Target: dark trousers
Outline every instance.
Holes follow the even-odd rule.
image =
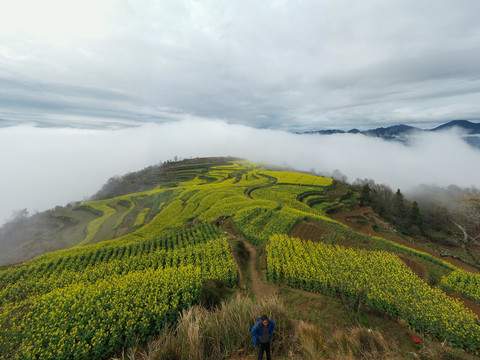
[[[258,360],[262,360],[263,356],[263,353],[266,352],[267,360],[271,360],[270,341],[266,343],[260,343],[259,345]]]

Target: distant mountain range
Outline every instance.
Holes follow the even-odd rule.
[[[407,142],[410,136],[424,132],[429,132],[446,131],[455,128],[457,128],[461,130],[464,140],[473,146],[480,148],[480,123],[475,123],[465,120],[454,120],[432,129],[426,130],[403,124],[391,126],[386,128],[382,127],[363,131],[356,129],[352,129],[348,131],[338,130],[340,129],[320,130],[302,132],[305,134],[317,134],[322,135],[343,134],[347,133],[352,134],[362,134],[366,136],[377,137],[389,140],[394,140],[403,142]]]

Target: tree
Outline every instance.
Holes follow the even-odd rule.
[[[12,212],[9,222],[13,222],[18,223],[22,222],[27,219],[29,218],[29,212],[26,208],[24,209],[23,209]]]
[[[470,249],[475,245],[480,245],[480,207],[471,202],[463,202],[454,216],[452,221],[460,231],[460,238],[457,242],[466,252],[472,259],[476,267],[480,269],[480,261]]]
[[[333,171],[332,178],[343,183],[346,183],[348,179],[347,176],[342,173],[337,169]]]
[[[399,188],[397,191],[394,196],[393,199],[393,212],[394,216],[400,218],[400,222],[404,222],[407,214],[407,210],[404,197]],[[417,206],[418,208],[418,203]]]
[[[409,222],[408,222],[411,234],[412,233],[420,233],[421,231],[422,226],[423,222],[423,217],[418,204],[415,200],[412,204],[411,206],[409,218]]]
[[[371,205],[371,191],[372,191],[368,183],[362,187],[362,189],[360,197],[360,205],[363,206]]]
[[[372,196],[371,194],[372,202],[372,207],[379,215],[384,217],[388,220],[391,220],[393,192],[389,186],[382,184],[375,184],[372,190]]]
[[[444,228],[445,224],[448,224],[450,220],[450,215],[447,208],[445,206],[441,205],[436,205],[432,211],[431,210],[432,216],[432,220],[430,221],[432,228],[433,226],[435,230],[440,230]]]
[[[410,220],[411,224],[415,225],[420,227],[422,225],[423,221],[423,217],[420,210],[418,203],[415,201],[413,201],[410,212]]]

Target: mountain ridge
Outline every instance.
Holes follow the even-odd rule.
[[[455,128],[460,129],[461,135],[463,140],[473,147],[480,149],[480,123],[476,123],[466,120],[453,120],[431,129],[422,129],[408,125],[400,124],[387,127],[381,127],[362,131],[355,128],[347,131],[336,129],[318,130],[302,132],[298,134],[315,134],[322,135],[345,134],[360,134],[371,137],[381,138],[388,141],[398,141],[407,144],[411,136],[429,132],[434,132],[447,131]]]
[[[382,137],[386,138],[408,134],[424,132],[433,132],[447,130],[454,128],[459,128],[468,132],[469,135],[480,134],[480,123],[476,123],[466,120],[453,120],[431,129],[422,129],[412,126],[403,124],[399,124],[386,127],[381,127],[373,129],[363,130],[359,130],[355,128],[347,131],[338,129],[315,130],[300,132],[303,134],[319,134],[323,135],[340,134],[352,133],[357,134],[362,134],[367,136]]]

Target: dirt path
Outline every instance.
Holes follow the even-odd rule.
[[[248,264],[247,264],[250,275],[251,281],[251,290],[256,299],[260,299],[267,296],[274,294],[278,292],[277,287],[266,283],[262,278],[257,267],[257,252],[254,246],[249,242],[243,238],[235,235],[223,229],[225,233],[228,237],[242,242],[246,249],[248,250],[249,254]],[[241,269],[236,261],[240,276],[240,283],[243,287],[245,277]]]
[[[251,277],[252,285],[251,289],[255,297],[258,299],[271,295],[277,292],[277,288],[264,282],[261,277],[256,265],[257,257],[257,252],[253,245],[244,239],[238,238],[241,242],[242,241],[249,252],[250,256],[249,257],[248,266]]]

